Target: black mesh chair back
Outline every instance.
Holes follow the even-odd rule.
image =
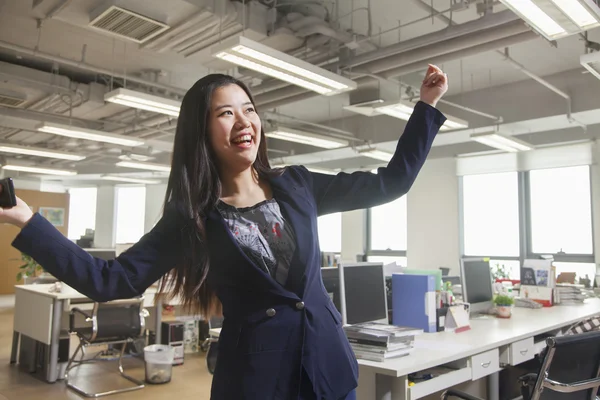
[[[592,332],[547,339],[547,346],[536,384],[531,395],[531,400],[587,400],[594,399],[600,385],[599,375],[600,371],[600,332]]]
[[[141,303],[127,304],[122,305],[110,303],[99,303],[96,316],[97,320],[97,329],[96,340],[106,340],[110,339],[115,340],[139,337],[142,333],[144,317],[141,314]]]

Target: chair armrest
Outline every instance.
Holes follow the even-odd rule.
[[[74,332],[75,328],[74,323],[75,318],[75,314],[79,314],[85,317],[85,321],[87,322],[91,322],[92,320],[91,316],[82,310],[78,308],[74,308],[70,310],[69,321],[69,332]]]
[[[451,389],[446,391],[442,394],[441,399],[444,400],[448,399],[450,397],[457,397],[466,400],[482,400],[481,398],[471,395],[467,393]]]

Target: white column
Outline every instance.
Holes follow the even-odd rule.
[[[341,254],[341,262],[356,262],[356,256],[365,252],[366,227],[365,220],[366,211],[361,209],[342,213],[342,231]]]
[[[592,213],[593,219],[592,223],[594,238],[594,250],[597,273],[597,275],[600,274],[600,144],[596,143],[595,146],[594,162],[591,168],[591,180],[592,184],[591,188],[592,202]]]
[[[162,215],[164,202],[167,186],[166,184],[158,184],[156,185],[147,185],[146,188],[145,213],[145,217],[144,232],[146,233],[150,231],[158,221]]]
[[[459,271],[459,253],[458,178],[456,174],[456,161],[452,158],[427,160],[407,196],[407,223],[408,227],[407,246],[408,267],[413,268],[436,270],[440,267],[450,267],[456,276]]]
[[[97,188],[97,200],[96,221],[94,243],[95,248],[107,248],[111,249],[115,247],[116,237],[117,198],[115,186],[104,185]]]

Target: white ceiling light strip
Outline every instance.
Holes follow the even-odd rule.
[[[593,53],[584,54],[580,57],[580,61],[581,65],[585,68],[597,78],[600,79],[600,52],[591,52]]]
[[[123,88],[119,88],[108,93],[106,93],[104,97],[105,101],[130,107],[178,117],[180,112],[181,102],[176,100],[169,99],[145,93]]]
[[[111,134],[101,131],[94,130],[67,125],[57,124],[46,122],[35,128],[37,131],[62,136],[79,139],[108,143],[130,147],[140,146],[144,144],[143,140],[135,138],[130,138],[126,136]]]
[[[119,176],[111,175],[103,175],[105,176],[101,176],[101,179],[110,181],[123,182],[129,183],[150,184],[158,184],[162,182],[159,180],[144,179]]]
[[[525,142],[509,136],[498,133],[485,133],[483,134],[477,134],[471,135],[471,139],[485,145],[509,152],[513,152],[526,151],[533,150],[533,146]]]
[[[75,161],[85,160],[86,156],[63,152],[50,150],[39,148],[4,144],[0,144],[0,153],[6,153],[22,155],[27,155],[52,158]]]
[[[600,26],[600,7],[591,0],[500,0],[503,4],[514,12],[548,40],[555,40]]]
[[[264,133],[267,137],[291,142],[309,145],[327,149],[334,149],[348,146],[349,142],[346,140],[313,133],[285,127],[279,127],[275,130]]]
[[[116,162],[116,166],[129,168],[155,171],[164,172],[170,172],[171,168],[169,165],[158,164],[150,163],[136,162],[126,161],[122,161],[117,163]]]
[[[77,173],[76,171],[68,170],[64,170],[49,168],[28,166],[12,164],[8,163],[10,164],[2,165],[2,169],[10,171],[16,171],[34,173],[54,175],[64,175],[62,176],[76,175]]]
[[[370,148],[371,149],[359,150],[359,154],[363,156],[369,157],[374,159],[387,162],[391,161],[392,157],[393,157],[393,153],[388,152],[384,151],[378,149]]]
[[[238,65],[308,89],[323,95],[333,95],[356,89],[356,82],[314,65],[254,41],[242,36],[238,36],[213,47],[210,52],[213,56]]]

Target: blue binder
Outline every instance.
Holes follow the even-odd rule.
[[[421,329],[425,332],[437,332],[436,321],[436,284],[434,275],[416,275],[392,274],[392,321],[393,325],[417,328]]]

